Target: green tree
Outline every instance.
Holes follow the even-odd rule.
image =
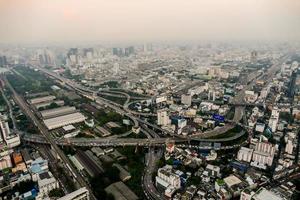
[[[109,179],[113,182],[116,182],[120,180],[119,176],[120,172],[119,169],[113,166],[114,167],[107,168],[106,170],[106,174]]]
[[[52,190],[49,192],[49,197],[60,197],[64,196],[64,193],[62,189],[61,188],[57,188]]]

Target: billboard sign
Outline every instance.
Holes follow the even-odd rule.
[[[217,114],[213,114],[213,118],[215,121],[224,122],[225,119],[224,116],[219,115]]]
[[[165,96],[160,96],[162,97],[157,97],[156,100],[156,104],[161,103],[167,101],[167,97]]]
[[[130,124],[130,120],[126,119],[123,119],[123,124],[126,125],[130,125],[131,123]]]

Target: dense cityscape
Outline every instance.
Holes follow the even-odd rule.
[[[7,200],[136,200],[140,199],[157,200],[295,200],[300,198],[300,42],[296,41],[213,40],[159,41],[154,40],[117,42],[78,42],[63,44],[53,43],[39,44],[0,42],[0,199]],[[66,16],[74,17],[72,12]]]

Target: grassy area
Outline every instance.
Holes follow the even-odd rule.
[[[45,76],[38,71],[31,69],[23,67],[18,67],[14,69],[19,73],[17,74],[22,74],[22,76],[14,74],[10,74],[6,76],[8,80],[17,92],[21,94],[25,94],[26,92],[31,93],[43,92],[51,90],[50,86],[51,87],[54,83],[53,80]]]
[[[115,122],[122,123],[123,117],[119,114],[113,111],[106,112],[103,110],[99,110],[99,112],[96,117],[96,118],[98,125],[102,126],[108,122],[112,122],[111,121]]]
[[[235,136],[235,135],[241,131],[242,131],[242,127],[238,126],[237,126],[232,129],[226,132],[225,133],[210,137],[210,139],[216,139],[227,138]]]
[[[19,115],[15,117],[16,119],[18,129],[29,133],[31,134],[35,134],[39,133],[38,129],[36,128],[32,122],[28,119],[26,115],[22,114],[20,115]]]
[[[122,96],[122,98],[118,97],[108,96],[103,95],[103,99],[104,98],[108,100],[112,101],[118,104],[123,105],[126,101],[127,99],[124,95],[124,99]]]
[[[97,89],[104,88],[119,88],[121,85],[116,81],[108,81],[96,87]]]

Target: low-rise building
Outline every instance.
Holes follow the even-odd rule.
[[[43,196],[48,196],[48,195],[51,190],[59,188],[59,184],[58,182],[53,176],[51,172],[44,172],[40,174],[39,173],[38,185],[40,194]]]
[[[113,195],[115,199],[116,200],[137,200],[139,199],[134,192],[129,189],[124,183],[120,181],[112,184],[105,188],[105,191],[108,193]]]
[[[90,199],[90,195],[88,190],[84,187],[82,188],[81,188],[62,197],[57,199],[58,200],[88,200]]]
[[[85,116],[78,112],[73,113],[57,117],[44,120],[44,123],[48,129],[49,130],[55,129],[61,127],[71,124],[83,122],[86,118]]]

